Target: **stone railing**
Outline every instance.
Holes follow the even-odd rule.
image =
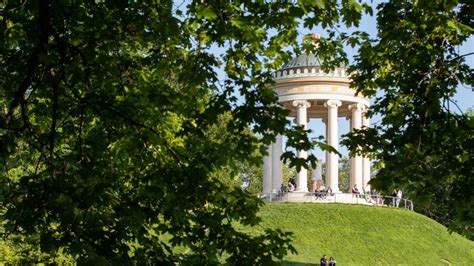
[[[298,77],[304,77],[308,76],[315,77],[321,76],[322,77],[333,77],[348,78],[348,76],[345,68],[341,67],[336,68],[328,73],[323,71],[320,67],[311,67],[307,66],[305,67],[297,67],[279,70],[275,71],[273,75],[275,79],[293,78]]]

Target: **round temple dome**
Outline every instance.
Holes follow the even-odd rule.
[[[298,125],[306,129],[310,126],[307,122],[311,119],[319,119],[326,124],[326,134],[327,144],[337,149],[339,133],[339,117],[351,118],[350,127],[357,129],[370,124],[363,114],[370,105],[370,99],[356,92],[350,85],[350,76],[345,65],[341,65],[330,69],[322,69],[323,60],[314,54],[303,54],[298,56],[273,73],[274,82],[268,84],[278,97],[278,103],[288,111],[288,116],[294,117]],[[272,146],[269,154],[264,161],[263,184],[263,193],[269,193],[279,190],[282,183],[281,170],[281,162],[277,158],[281,158],[282,149],[281,135]],[[351,169],[351,186],[357,185],[359,191],[366,187],[370,177],[370,161],[366,160],[362,161],[362,157],[355,157]],[[339,191],[338,178],[338,157],[336,153],[328,152],[326,156],[326,185],[335,191]],[[296,191],[305,192],[300,195],[306,195],[308,191],[314,191],[314,187],[308,190],[308,180],[306,170],[298,171]],[[298,154],[302,159],[307,155],[307,151],[301,150]]]

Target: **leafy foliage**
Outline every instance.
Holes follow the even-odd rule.
[[[465,57],[473,54],[460,55],[458,47],[474,33],[472,11],[474,7],[471,1],[418,1],[412,2],[394,0],[378,5],[378,38],[372,40],[363,35],[353,72],[353,86],[362,94],[375,97],[375,102],[369,115],[381,114],[382,118],[381,123],[372,129],[357,130],[346,143],[350,145],[353,152],[365,152],[379,160],[380,170],[371,183],[376,189],[387,192],[395,188],[403,188],[405,194],[415,200],[423,212],[470,238],[474,238],[474,203],[472,192],[474,185],[474,156],[474,126],[472,118],[457,113],[452,98],[460,84],[474,86],[474,70],[465,63]],[[383,93],[376,94],[379,89]]]
[[[345,156],[340,159],[339,164],[339,187],[340,191],[349,193],[351,191],[350,182],[350,161],[348,157]]]
[[[215,172],[228,167],[233,171],[236,162],[245,162],[252,151],[270,143],[276,134],[284,133],[286,124],[285,112],[276,102],[275,94],[267,88],[271,81],[271,72],[292,55],[285,47],[296,44],[296,27],[301,21],[308,26],[321,25],[330,29],[341,23],[349,26],[358,23],[361,10],[369,9],[352,1],[283,3],[217,1],[211,4],[195,1],[184,7],[169,1],[8,1],[0,15],[0,104],[1,108],[0,131],[2,170],[0,177],[0,198],[5,235],[38,236],[42,252],[53,255],[60,251],[78,258],[79,263],[104,264],[170,262],[185,260],[191,263],[215,263],[225,258],[230,263],[265,263],[293,251],[288,233],[270,229],[255,237],[235,230],[233,224],[256,225],[259,221],[256,213],[262,202],[239,188],[230,187],[214,176]],[[321,56],[345,61],[340,40],[334,38],[321,44]],[[220,116],[228,111],[231,115],[224,135],[213,134]],[[295,143],[312,146],[300,129],[294,129]],[[184,246],[190,253],[180,257],[174,246]],[[216,71],[219,67],[225,70],[225,76],[219,84]],[[308,164],[288,155],[298,168]],[[250,125],[261,138],[245,133]],[[210,49],[221,49],[221,55],[214,55]]]

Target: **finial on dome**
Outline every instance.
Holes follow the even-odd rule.
[[[311,39],[313,39],[313,40],[312,44],[316,47],[314,48],[319,48],[319,40],[321,39],[321,35],[318,33],[314,33],[311,35]]]

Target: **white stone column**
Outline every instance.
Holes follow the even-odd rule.
[[[275,141],[272,145],[272,189],[273,189],[277,192],[278,192],[281,186],[282,182],[282,163],[281,159],[282,151],[282,134],[281,136],[280,134],[276,136],[276,140]]]
[[[370,185],[367,185],[371,178],[371,171],[370,166],[371,168],[370,159],[367,157],[363,157],[363,171],[362,180],[363,186],[366,191],[370,191]],[[368,117],[366,117],[366,112],[363,113],[362,122],[362,126],[367,128],[370,126],[370,122]]]
[[[325,151],[325,161],[326,165],[325,170],[325,177],[326,175],[325,182],[326,180],[325,185],[326,187],[330,187],[329,175],[329,171],[330,171],[328,166],[329,164],[330,153],[327,151]],[[328,118],[323,118],[322,121],[324,123],[325,127],[325,132],[326,140],[327,142],[328,134]]]
[[[338,150],[338,113],[338,107],[342,105],[342,102],[338,100],[327,100],[324,105],[328,108],[327,138],[327,144]],[[326,162],[328,171],[327,174],[327,185],[331,188],[333,192],[340,192],[338,183],[339,171],[339,157],[337,153],[330,152],[327,154],[328,158]]]
[[[297,107],[297,124],[301,126],[305,129],[307,129],[307,109],[311,106],[310,102],[309,102],[305,100],[295,100],[297,101],[293,101],[293,106]],[[296,191],[301,192],[308,192],[307,183],[307,169],[305,168],[301,168],[297,175],[297,181],[296,179],[297,186]],[[306,159],[307,157],[307,151],[303,150],[299,150],[298,153],[298,157],[301,158]]]
[[[350,183],[351,188],[356,184],[359,191],[362,192],[363,185],[362,182],[362,168],[363,164],[362,157],[358,155],[351,158],[351,166],[350,164],[351,172],[351,177]],[[351,130],[360,129],[362,124],[362,113],[366,107],[362,104],[358,103],[356,104],[349,105],[349,109],[350,109],[352,113],[351,118]]]
[[[272,144],[270,144],[267,148],[267,150],[268,154],[263,157],[263,177],[262,192],[265,193],[271,193],[272,187]]]
[[[321,181],[322,179],[322,161],[320,160],[318,160],[315,168],[313,169],[311,179],[314,181]]]
[[[315,192],[315,191],[321,183],[322,181],[322,160],[318,159],[318,160],[315,167],[312,170],[312,176],[311,174],[312,185],[310,189],[310,192]]]

